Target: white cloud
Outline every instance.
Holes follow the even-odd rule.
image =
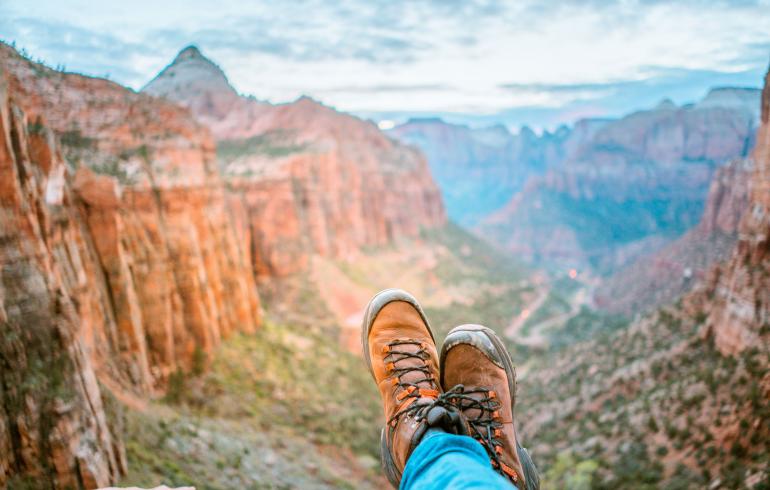
[[[687,70],[702,75],[702,83],[688,79],[695,92],[711,73],[740,74],[739,81],[765,68],[770,52],[770,0],[752,2],[644,1],[591,2],[532,0],[525,2],[456,1],[444,0],[389,1],[359,0],[335,1],[261,2],[184,0],[119,2],[4,0],[0,15],[0,38],[12,40],[51,64],[67,63],[68,68],[99,75],[110,72],[116,80],[138,89],[187,44],[196,43],[225,70],[237,89],[277,103],[307,93],[345,111],[393,111],[397,110],[492,113],[514,107],[558,107],[579,101],[617,96],[617,88],[625,83],[669,76],[669,70]],[[581,83],[605,87],[574,88]],[[559,90],[558,85],[574,85],[572,90]],[[514,90],[510,85],[531,88]]]

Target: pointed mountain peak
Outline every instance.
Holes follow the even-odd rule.
[[[180,51],[173,60],[161,73],[168,71],[171,67],[186,67],[186,70],[194,66],[196,67],[206,69],[213,73],[220,74],[224,79],[225,75],[222,69],[210,59],[203,55],[200,50],[196,45],[189,45]]]
[[[162,96],[178,102],[189,102],[189,99],[209,94],[225,94],[229,96],[237,96],[236,92],[230,84],[223,70],[211,60],[203,55],[198,47],[194,45],[189,45],[180,51],[171,63],[167,66],[151,81],[141,91],[157,96]]]
[[[199,49],[196,45],[189,45],[179,52],[173,62],[173,64],[186,60],[193,59],[200,59],[210,61],[202,55]]]

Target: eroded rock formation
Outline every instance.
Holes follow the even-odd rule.
[[[738,243],[728,262],[713,275],[712,282],[706,287],[706,293],[709,297],[705,302],[708,311],[705,332],[714,336],[716,346],[724,354],[735,354],[765,342],[770,331],[770,70],[766,76],[762,99],[761,127],[758,134],[756,147],[752,153],[753,167],[749,205],[740,223]]]
[[[142,91],[163,97],[188,107],[199,121],[209,126],[218,141],[218,157],[221,171],[230,191],[231,206],[249,231],[255,271],[259,278],[282,276],[306,269],[311,253],[332,257],[346,257],[369,245],[384,245],[397,236],[417,236],[422,228],[442,225],[446,219],[439,191],[431,176],[425,159],[418,151],[388,138],[373,124],[339,112],[307,97],[288,104],[273,105],[238,95],[219,68],[193,47],[188,47]]]
[[[2,403],[0,407],[0,485],[10,478],[43,478],[57,487],[93,487],[110,483],[122,469],[123,461],[119,430],[112,434],[103,408],[101,384],[116,394],[146,397],[161,393],[170,373],[203,367],[214,347],[232,331],[252,331],[259,322],[259,300],[247,250],[239,241],[214,160],[214,146],[207,130],[193,121],[185,110],[105,81],[57,72],[22,58],[6,45],[0,45],[3,120],[0,189],[2,230],[0,316],[2,323]]]
[[[701,281],[715,265],[728,259],[737,241],[740,220],[748,206],[752,173],[752,159],[738,159],[718,169],[712,181],[700,223],[684,235],[655,253],[644,256],[602,281],[594,296],[597,306],[611,312],[629,315],[648,312],[658,307],[675,301]]]
[[[95,323],[84,321],[83,313],[86,309],[94,318],[105,314],[99,293],[89,282],[96,276],[96,255],[83,219],[77,208],[77,199],[66,181],[66,168],[50,131],[41,128],[30,135],[24,112],[9,98],[4,81],[0,81],[0,250],[0,486],[32,488],[36,481],[46,481],[58,488],[95,488],[112,482],[125,466],[120,436],[111,432],[91,356],[80,336]]]
[[[217,68],[193,49],[182,52],[174,64],[195,64],[189,76],[179,73],[182,86],[203,97],[189,107],[201,119],[199,123],[181,106],[146,94],[138,94],[109,81],[58,72],[25,59],[0,42],[1,121],[0,170],[0,325],[2,329],[0,382],[0,486],[40,477],[57,488],[102,486],[114,481],[125,466],[120,432],[109,415],[113,395],[128,401],[161,395],[172,373],[202,370],[214,348],[233,331],[250,332],[260,324],[260,306],[255,283],[305,270],[313,253],[335,258],[357,253],[364,245],[383,245],[399,235],[417,236],[423,228],[445,223],[441,198],[421,154],[384,136],[373,124],[345,115],[306,98],[277,107],[237,95]],[[211,131],[220,138],[218,156]]]
[[[641,256],[655,252],[696,225],[701,217],[709,187],[716,169],[730,160],[747,157],[754,144],[758,118],[758,90],[726,88],[713,90],[700,102],[679,107],[670,102],[663,102],[656,108],[631,114],[619,120],[604,124],[561,165],[540,177],[535,177],[507,204],[480,225],[480,231],[517,255],[535,262],[582,268],[589,267],[603,273],[615,272]]]

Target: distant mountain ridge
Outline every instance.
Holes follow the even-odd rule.
[[[426,153],[431,170],[441,188],[450,218],[465,226],[475,226],[488,215],[501,207],[520,191],[530,177],[538,176],[559,165],[579,148],[584,140],[592,136],[606,121],[600,120],[586,120],[579,122],[573,130],[564,127],[538,135],[525,125],[518,134],[512,134],[502,125],[478,128],[446,123],[437,118],[413,119],[390,130],[389,134],[406,143],[417,146]]]
[[[595,293],[595,304],[606,311],[628,315],[642,314],[664,305],[672,303],[704,279],[714,265],[727,259],[737,241],[740,219],[747,210],[750,191],[753,160],[749,159],[735,159],[717,170],[711,184],[703,214],[699,223],[681,237],[654,253],[642,256],[604,280]]]
[[[745,158],[753,147],[759,118],[757,109],[747,105],[752,98],[759,107],[759,92],[748,89],[716,89],[699,103],[678,107],[666,102],[651,110],[638,112],[604,125],[588,138],[561,163],[543,175],[531,178],[520,193],[478,225],[479,232],[519,256],[537,263],[581,268],[589,267],[603,273],[615,270],[642,255],[654,251],[691,228],[699,221],[714,171],[732,158]]]

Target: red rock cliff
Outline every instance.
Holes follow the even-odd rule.
[[[715,265],[728,259],[737,241],[740,220],[747,208],[752,174],[751,159],[732,161],[715,172],[700,223],[681,237],[652,254],[645,255],[601,282],[595,293],[594,300],[598,306],[609,311],[629,315],[650,311],[660,306],[674,302],[698,283]]]
[[[143,397],[159,394],[171,372],[195,369],[224,337],[235,331],[250,331],[258,325],[260,310],[255,278],[271,278],[302,270],[312,253],[341,258],[367,245],[381,245],[400,235],[416,236],[422,228],[445,223],[441,198],[420,153],[388,138],[373,125],[306,99],[276,107],[226,92],[212,94],[207,85],[192,84],[206,99],[191,110],[211,109],[207,121],[221,139],[217,157],[209,129],[194,120],[188,110],[145,94],[138,94],[106,80],[61,73],[26,60],[0,42],[0,71],[2,120],[0,154],[0,319],[3,331],[0,359],[9,364],[0,370],[0,485],[41,477],[60,489],[83,482],[89,488],[112,483],[124,468],[120,431],[110,426],[103,400],[106,392]],[[194,51],[179,56],[199,62]]]
[[[754,164],[748,210],[741,219],[739,241],[729,261],[715,275],[709,291],[713,296],[709,315],[706,324],[706,332],[713,334],[718,349],[725,354],[733,354],[767,341],[767,332],[770,327],[770,72],[768,72],[762,97],[762,124],[752,156]]]
[[[119,433],[112,436],[103,411],[99,383],[113,391],[148,396],[161,391],[170,372],[196,368],[222,339],[234,331],[252,331],[259,323],[259,303],[247,250],[240,241],[214,160],[214,146],[207,130],[191,120],[188,111],[102,80],[57,72],[25,60],[7,46],[0,43],[0,80],[3,84],[0,157],[1,243],[0,321],[2,325],[3,386],[0,413],[0,487],[12,475],[17,478],[42,476],[57,487],[75,486],[79,480],[90,488],[111,483],[123,466]]]
[[[214,162],[214,146],[206,130],[192,121],[187,112],[177,107],[128,90],[109,81],[59,73],[25,60],[3,45],[0,61],[5,66],[11,94],[26,113],[33,130],[49,129],[61,137],[65,156],[72,167],[79,167],[71,182],[79,197],[78,205],[98,260],[88,286],[100,286],[106,296],[88,312],[83,304],[81,314],[93,315],[95,323],[82,337],[100,365],[99,373],[111,373],[111,379],[147,392],[174,370],[189,368],[197,349],[207,353],[232,330],[252,330],[258,322],[258,301],[247,254],[237,239],[234,220],[226,206],[224,190]]]
[[[343,258],[367,245],[384,245],[397,236],[416,236],[421,228],[442,225],[446,219],[439,191],[431,176],[425,159],[418,151],[390,139],[373,124],[336,111],[306,97],[289,104],[272,105],[238,95],[217,66],[192,47],[186,49],[143,90],[189,107],[198,120],[210,127],[218,141],[219,164],[232,194],[232,207],[248,231],[256,274],[261,277],[281,276],[304,269],[311,253]]]
[[[36,487],[35,481],[45,481],[57,488],[97,487],[110,484],[125,465],[119,437],[112,434],[106,418],[100,389],[90,354],[80,335],[96,323],[83,317],[83,311],[88,308],[93,317],[101,316],[99,297],[88,282],[97,274],[96,255],[76,203],[77,198],[66,183],[66,168],[49,130],[37,129],[30,135],[25,114],[9,98],[4,81],[0,79],[0,245],[0,441],[0,487]]]

